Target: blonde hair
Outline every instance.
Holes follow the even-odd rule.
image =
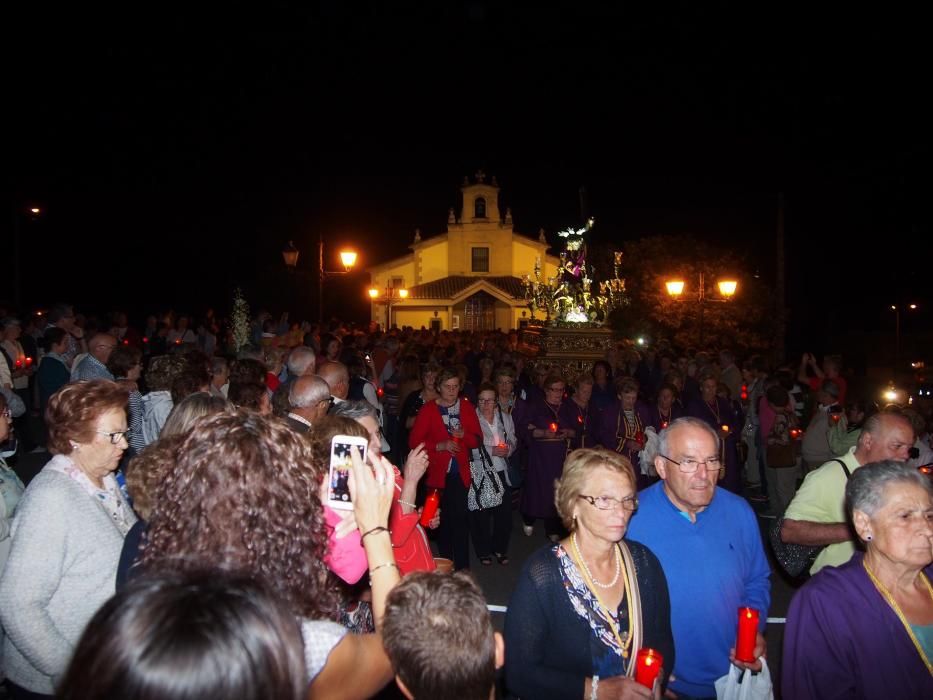
[[[564,526],[570,531],[574,530],[573,509],[578,498],[583,492],[586,482],[591,475],[594,469],[602,467],[626,477],[634,490],[637,486],[633,467],[629,459],[618,453],[601,448],[581,448],[570,453],[564,463],[561,479],[555,481],[555,505]]]

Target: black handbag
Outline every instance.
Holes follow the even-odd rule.
[[[784,542],[781,538],[781,529],[785,518],[781,517],[775,520],[768,532],[770,544],[777,562],[786,573],[792,577],[796,578],[806,574],[812,566],[816,558],[826,545],[803,545]],[[849,469],[842,460],[834,459],[840,464],[848,479],[850,475]]]

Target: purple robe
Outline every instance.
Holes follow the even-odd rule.
[[[796,700],[831,700],[836,699],[871,700],[878,698],[897,700],[933,698],[933,678],[899,619],[869,578],[862,564],[864,554],[857,552],[850,561],[839,567],[825,567],[802,587],[793,598],[787,617],[782,663],[782,696]],[[925,569],[927,577],[933,579],[933,564]]]
[[[716,396],[715,412],[702,398],[695,400],[688,405],[685,415],[701,419],[706,422],[718,433],[723,425],[729,425],[729,436],[724,440],[723,453],[725,473],[719,484],[722,487],[741,496],[742,486],[736,443],[740,436],[742,427],[729,401]]]
[[[564,439],[542,438],[534,438],[533,429],[548,429],[551,424],[556,422],[559,429],[575,429],[576,421],[567,420],[570,414],[565,412],[562,418],[563,401],[558,408],[552,410],[543,399],[529,404],[521,413],[521,426],[516,421],[516,432],[522,431],[528,447],[528,466],[526,479],[523,485],[521,501],[521,511],[524,516],[536,518],[549,518],[558,517],[554,501],[554,481],[561,477],[563,465],[568,449],[568,441]]]
[[[662,416],[657,404],[642,404],[643,410],[642,416],[646,427],[653,427],[658,434],[662,429],[662,422],[670,423],[683,415],[683,409],[675,400],[672,404],[669,410],[669,417]]]
[[[643,439],[641,445],[633,439],[629,439],[622,443],[622,438],[625,434],[626,427],[622,411],[622,403],[617,400],[600,415],[596,438],[598,443],[607,449],[618,452],[630,459],[638,472],[638,454],[643,446]],[[645,420],[648,415],[647,408],[642,402],[637,401],[634,409],[637,420],[637,426],[636,433],[641,433],[643,438],[646,425]]]
[[[598,446],[595,436],[598,424],[598,413],[591,400],[585,407],[581,407],[570,398],[562,402],[559,412],[561,424],[565,423],[575,429],[575,435],[570,442],[570,450],[578,449],[582,447],[590,448]]]

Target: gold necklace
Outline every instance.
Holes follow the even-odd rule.
[[[629,651],[633,638],[633,605],[624,574],[622,577],[623,583],[623,595],[627,602],[628,622],[628,628],[624,642],[621,636],[612,616],[592,582],[583,562],[582,556],[577,545],[576,538],[572,536],[571,540],[574,551],[573,556],[578,569],[583,575],[585,582],[601,608],[619,645],[624,659],[629,659]],[[617,550],[620,545],[616,544]]]
[[[900,607],[893,596],[876,577],[869,567],[866,560],[863,558],[862,563],[864,568],[873,584],[892,609],[901,622],[921,657],[924,661],[929,672],[933,676],[933,664],[926,654]],[[924,573],[920,572],[920,576],[926,587],[933,601],[933,587]]]

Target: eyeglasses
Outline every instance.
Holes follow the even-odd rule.
[[[489,403],[493,403],[497,400],[495,398],[491,398],[485,399],[480,398],[477,402],[480,404]]]
[[[630,496],[622,499],[618,499],[608,496],[602,496],[596,497],[580,494],[578,497],[587,501],[600,510],[613,510],[617,509],[621,506],[624,510],[632,512],[638,509],[638,500],[636,496]]]
[[[5,417],[3,418],[11,419],[12,417],[12,412],[10,408],[7,408],[1,411],[0,412],[0,417]]]
[[[101,431],[95,431],[99,434],[108,436],[112,445],[118,445],[121,439],[128,442],[128,430],[124,431],[117,431],[113,432]]]
[[[677,461],[659,453],[659,456],[677,465],[682,473],[691,474],[696,472],[701,464],[702,464],[707,471],[717,471],[722,468],[722,460],[718,457],[710,457],[702,461],[691,458],[686,458],[681,461]]]

